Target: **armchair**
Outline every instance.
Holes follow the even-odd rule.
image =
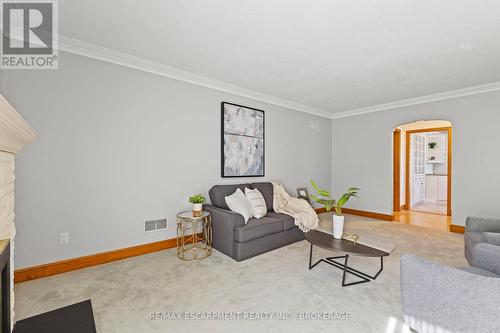
[[[465,256],[469,264],[473,265],[472,252],[475,245],[479,243],[489,243],[495,245],[500,246],[500,219],[491,219],[472,217],[467,217],[466,222],[465,233],[464,237],[465,243]]]
[[[500,327],[500,316],[498,316],[498,304],[500,304],[500,247],[489,244],[483,243],[475,246],[472,255],[474,266],[457,269],[441,265],[413,255],[402,255],[401,260],[401,297],[405,322],[413,329],[420,333],[471,332],[497,332]]]

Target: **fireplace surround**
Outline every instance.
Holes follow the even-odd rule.
[[[2,307],[0,311],[1,317],[1,333],[11,332],[14,320],[14,313],[13,309],[14,303],[13,275],[14,267],[14,240],[15,236],[14,211],[14,185],[15,155],[27,144],[32,142],[36,136],[35,132],[2,95],[0,95],[0,247],[1,251],[0,258],[1,285],[0,289],[1,293],[1,301]]]

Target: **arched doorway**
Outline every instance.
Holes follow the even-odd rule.
[[[404,124],[396,127],[393,133],[394,138],[393,149],[394,155],[393,166],[394,178],[393,191],[393,206],[395,213],[401,210],[423,212],[433,214],[452,216],[451,204],[452,168],[452,123],[444,120],[428,120]]]

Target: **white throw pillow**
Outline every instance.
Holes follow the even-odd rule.
[[[246,225],[248,220],[253,214],[253,210],[251,205],[249,201],[243,192],[238,188],[233,194],[225,197],[225,201],[228,206],[230,210],[243,216]]]
[[[267,208],[266,203],[263,196],[259,190],[255,189],[251,190],[252,189],[245,188],[245,194],[249,201],[252,207],[253,211],[253,217],[259,219],[265,216],[267,212]]]

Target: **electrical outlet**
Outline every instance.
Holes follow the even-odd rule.
[[[60,240],[60,245],[65,245],[69,243],[69,233],[67,232],[63,232],[65,233],[60,233],[59,242]]]

